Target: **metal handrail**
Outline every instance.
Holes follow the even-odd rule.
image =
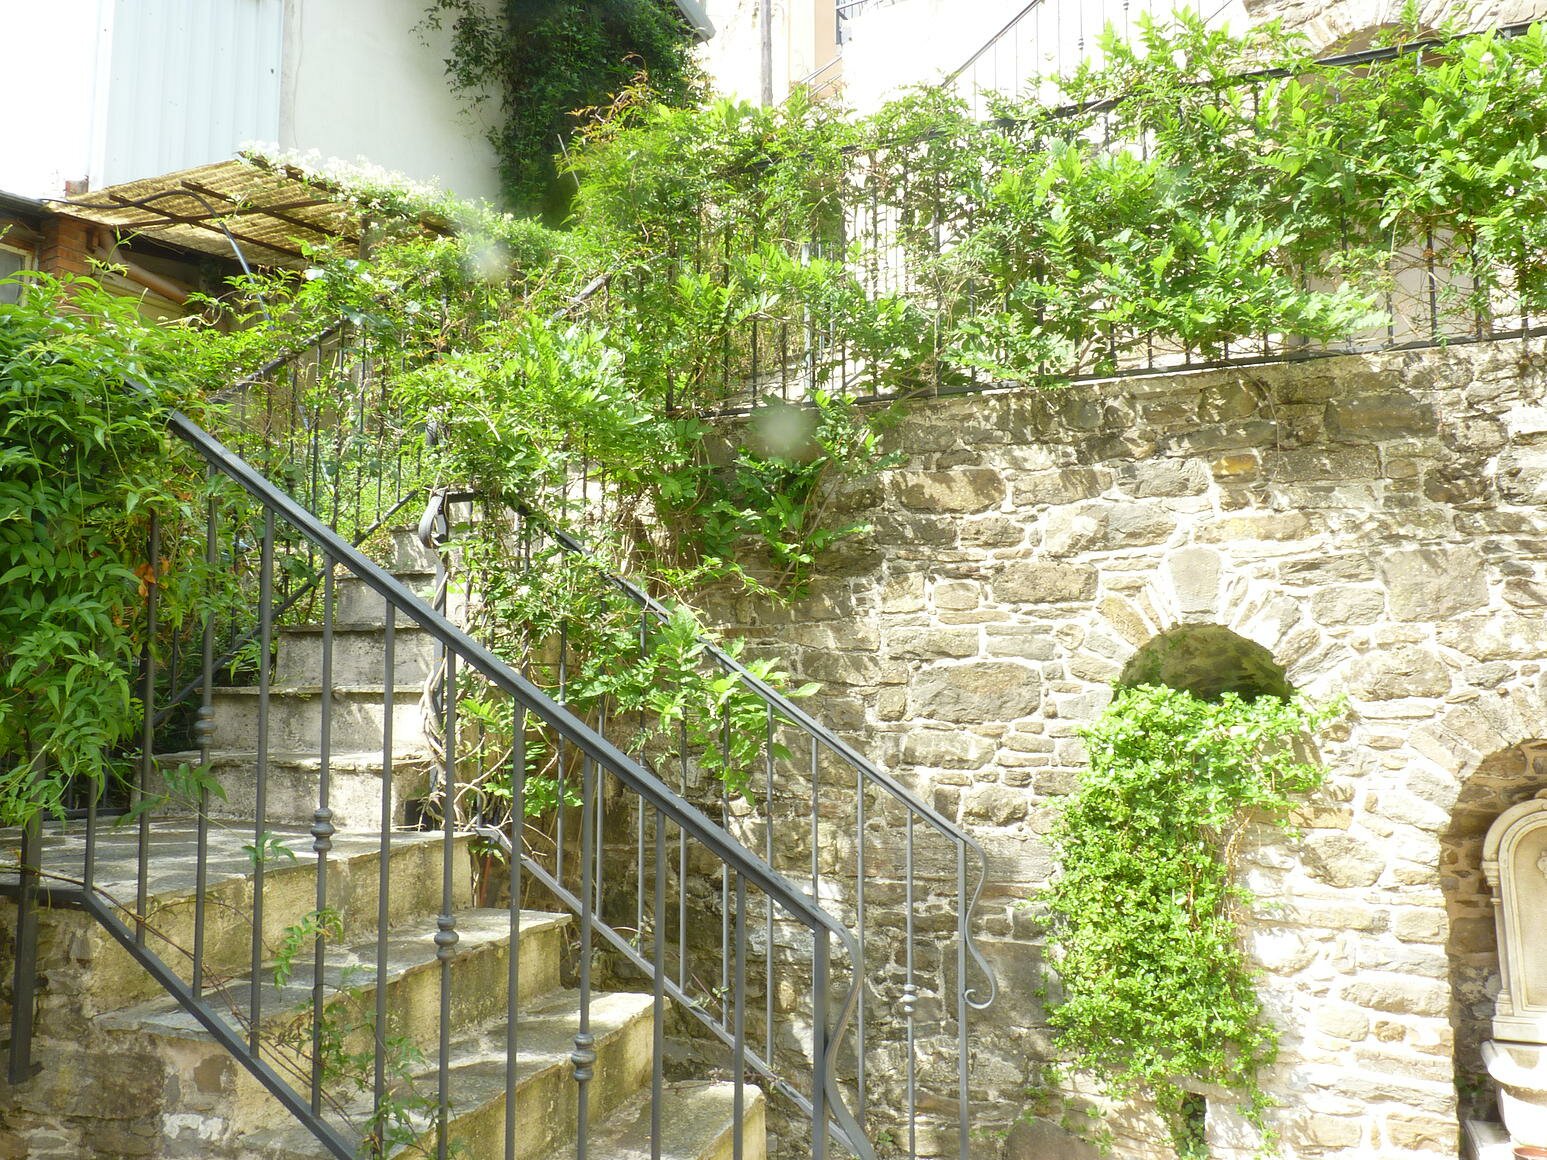
[[[958,916],[958,925],[972,958],[988,981],[988,995],[978,1000],[975,989],[962,986],[970,1006],[979,1011],[988,1008],[997,996],[997,978],[970,933],[971,916],[978,904],[987,879],[988,859],[983,845],[895,779],[884,773],[843,739],[710,640],[701,637],[702,651],[746,686],[790,724],[810,736],[862,775],[866,781],[892,796],[954,844],[974,853],[980,872],[966,912]],[[632,581],[605,568],[576,536],[556,526],[553,521],[522,504],[518,509],[524,517],[537,520],[566,551],[585,560],[602,574],[606,581],[661,621],[671,618],[671,610]]]
[[[1016,28],[1021,20],[1033,10],[1042,4],[1045,0],[1031,0],[973,53],[968,57],[966,61],[944,77],[941,83],[941,87],[947,87],[954,83],[964,72],[995,47],[997,43]]]
[[[386,601],[389,624],[395,612],[402,614],[440,643],[447,652],[477,672],[522,709],[553,729],[587,759],[609,772],[651,808],[660,820],[668,821],[735,872],[740,883],[752,885],[818,939],[834,940],[855,966],[849,984],[833,986],[841,998],[812,1048],[820,1048],[820,1059],[814,1061],[819,1078],[811,1105],[820,1117],[824,1136],[830,1116],[841,1140],[862,1160],[873,1160],[875,1153],[857,1119],[847,1107],[837,1063],[861,995],[862,975],[859,945],[845,926],[643,766],[460,629],[215,438],[175,409],[165,415],[169,429],[198,453],[214,471],[241,487],[272,517],[278,516],[335,564],[343,567]],[[302,1118],[327,1143],[332,1129],[316,1115]],[[818,981],[828,982],[828,951],[818,950]],[[255,1051],[241,1062],[250,1067],[264,1063]],[[448,839],[453,831],[452,810],[446,809]],[[189,995],[173,992],[188,1007]]]

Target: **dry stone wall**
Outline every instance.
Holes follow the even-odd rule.
[[[1102,1108],[1076,1083],[1039,1093],[1050,1051],[1036,992],[1040,951],[1025,900],[1056,871],[1045,839],[1052,806],[1071,789],[1085,758],[1077,731],[1101,712],[1125,666],[1146,643],[1184,626],[1213,626],[1266,649],[1294,687],[1320,698],[1346,693],[1351,712],[1319,740],[1330,783],[1300,810],[1298,838],[1259,833],[1241,860],[1246,883],[1258,898],[1246,935],[1269,1014],[1282,1030],[1282,1057],[1263,1080],[1280,1105],[1269,1114],[1284,1156],[1456,1156],[1461,1116],[1479,1089],[1477,1052],[1498,983],[1477,847],[1492,817],[1547,783],[1537,744],[1547,737],[1547,349],[1537,340],[1338,358],[1038,391],[1019,389],[916,402],[891,437],[907,464],[845,497],[848,510],[874,530],[844,547],[793,609],[727,596],[714,607],[717,620],[826,686],[818,709],[881,765],[973,832],[990,851],[990,880],[977,925],[1004,986],[999,1006],[974,1030],[973,1083],[981,1140],[1002,1140],[1021,1109],[1065,1116],[1083,1102],[1097,1111],[1085,1133],[1108,1136],[1120,1156],[1169,1154],[1143,1109]],[[1220,1098],[1208,1102],[1211,1155],[1249,1157],[1261,1143]]]

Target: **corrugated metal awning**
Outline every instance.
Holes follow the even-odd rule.
[[[235,248],[253,266],[296,266],[305,262],[302,246],[333,240],[358,242],[361,228],[359,214],[340,202],[327,183],[306,176],[298,169],[252,160],[234,159],[104,188],[73,199],[47,202],[49,209],[112,228],[122,236],[139,235],[172,247],[224,257],[236,257]]]

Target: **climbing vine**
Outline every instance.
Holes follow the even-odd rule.
[[[496,91],[502,115],[489,137],[498,155],[506,200],[512,209],[562,220],[572,187],[560,182],[554,159],[579,123],[580,110],[609,103],[613,95],[642,73],[659,99],[674,105],[689,104],[700,95],[703,83],[692,54],[693,38],[671,0],[504,0],[492,7],[483,0],[433,0],[426,9],[425,24],[435,28],[451,25],[451,54],[445,66],[454,91],[475,102]]]
[[[1057,981],[1050,989],[1051,1019],[1060,1048],[1119,1095],[1147,1094],[1169,1126],[1181,1154],[1198,1156],[1188,1114],[1197,1085],[1216,1085],[1237,1091],[1246,1115],[1258,1123],[1267,1103],[1256,1074],[1277,1055],[1277,1032],[1265,1015],[1240,943],[1238,917],[1252,900],[1236,875],[1236,858],[1249,827],[1262,824],[1287,830],[1294,799],[1319,787],[1325,774],[1301,749],[1307,735],[1336,715],[1337,707],[1317,708],[1301,697],[1221,695],[1215,702],[1160,685],[1119,689],[1103,718],[1082,733],[1090,760],[1052,835],[1062,873],[1040,897]]]

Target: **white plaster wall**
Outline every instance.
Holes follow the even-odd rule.
[[[415,29],[424,12],[423,0],[287,0],[284,69],[281,86],[279,142],[284,150],[312,151],[348,162],[362,160],[420,181],[432,181],[464,198],[494,198],[498,192],[497,161],[485,135],[491,119],[499,113],[495,101],[472,111],[450,90],[443,63],[449,54],[449,32],[428,33],[428,43]]]
[[[33,197],[60,196],[67,180],[89,179],[91,189],[228,158],[245,145],[260,143],[348,162],[360,161],[440,185],[462,196],[493,198],[498,192],[497,162],[484,134],[498,104],[470,112],[449,89],[444,71],[449,35],[416,33],[423,0],[0,0],[0,50],[4,51],[8,89],[18,98],[0,124],[0,190]]]
[[[760,19],[763,0],[706,0],[705,7],[717,33],[699,48],[700,59],[717,95],[757,103],[761,95]],[[836,52],[836,0],[770,0],[773,41],[773,97],[776,102],[784,100],[792,87],[832,60]]]
[[[106,69],[104,46],[112,23],[113,0],[0,0],[0,48],[10,100],[6,115],[0,118],[0,190],[33,198],[62,194],[65,182],[99,176],[92,173],[93,119],[99,115],[99,96],[105,97],[105,85],[98,82],[99,62]]]
[[[93,122],[93,186],[118,184],[230,158],[241,143],[277,137],[284,0],[116,0],[111,27],[105,117]]]
[[[860,9],[847,24],[843,64],[845,100],[859,111],[869,112],[910,86],[938,82],[961,67],[1026,8],[1025,0],[899,0]],[[986,90],[1020,92],[1035,75],[1067,75],[1084,59],[1097,55],[1100,33],[1109,25],[1126,38],[1137,35],[1143,16],[1162,19],[1179,8],[1196,10],[1212,25],[1243,29],[1249,24],[1242,0],[1046,0],[1026,13],[994,47],[963,72],[958,87],[965,99],[981,107],[980,93]]]

